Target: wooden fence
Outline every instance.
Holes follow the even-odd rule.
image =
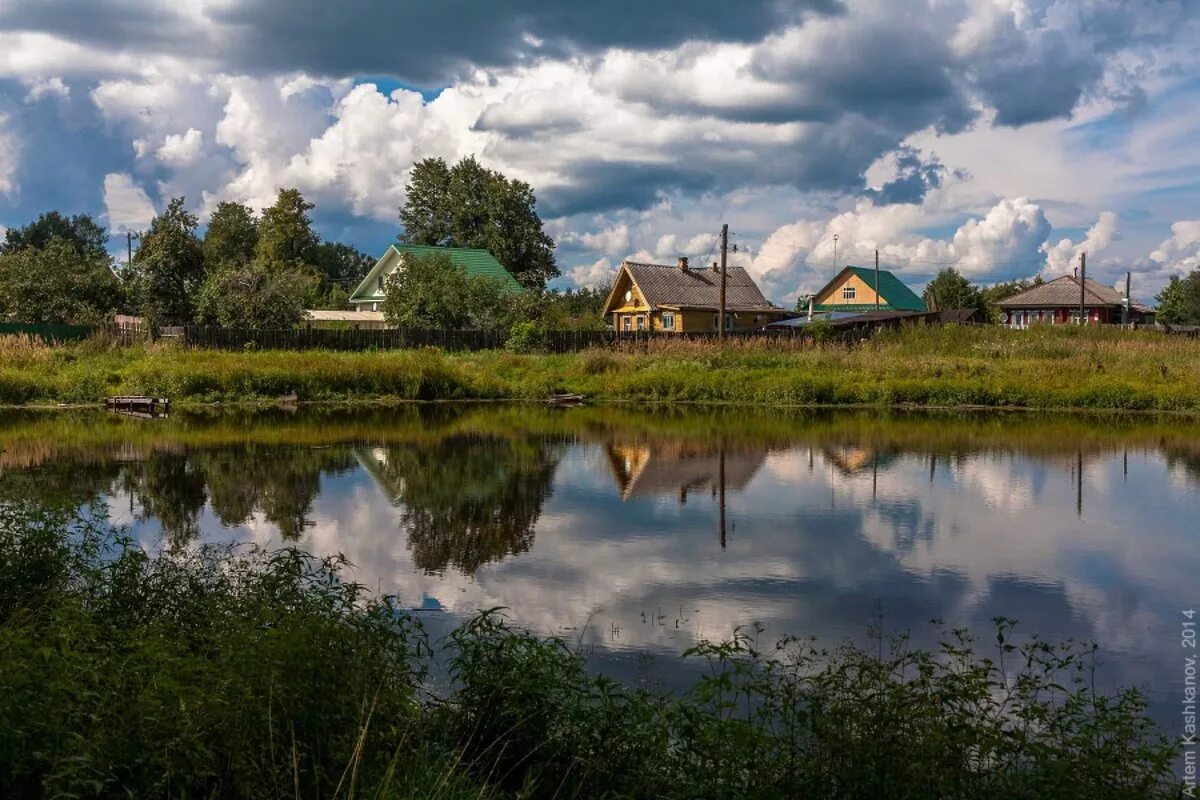
[[[305,328],[266,330],[187,326],[182,329],[180,337],[185,344],[192,347],[223,350],[272,349],[297,350],[319,349],[349,351],[404,349],[427,347],[456,351],[474,351],[504,348],[509,336],[507,331],[489,330],[360,329],[350,330]],[[544,332],[544,350],[555,353],[570,353],[592,348],[616,345],[635,347],[654,341],[678,341],[685,340],[716,341],[717,333],[616,332],[609,330],[561,330]],[[811,333],[802,329],[770,330],[727,332],[728,339],[766,338],[781,340],[809,339]]]

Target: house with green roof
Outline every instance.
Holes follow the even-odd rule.
[[[387,280],[401,264],[404,255],[416,255],[444,254],[470,277],[481,277],[497,281],[508,293],[517,294],[524,291],[516,279],[485,249],[399,244],[392,244],[350,296],[349,301],[357,311],[380,312],[385,297]]]
[[[813,310],[817,312],[837,312],[904,311],[923,312],[927,310],[924,301],[890,271],[852,266],[846,266],[840,273],[812,298]]]

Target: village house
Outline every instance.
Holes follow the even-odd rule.
[[[851,266],[847,266],[811,299],[812,311],[819,313],[841,312],[848,313],[861,313],[877,311],[900,311],[923,312],[927,310],[924,301],[890,271]]]
[[[1037,324],[1079,324],[1081,299],[1080,281],[1077,275],[1066,275],[1039,285],[999,302],[1001,324],[1016,328],[1024,328]],[[1087,324],[1120,324],[1123,320],[1122,314],[1126,301],[1123,292],[1086,278],[1084,285],[1082,303]],[[1153,323],[1154,310],[1132,299],[1124,322]]]
[[[611,318],[614,330],[621,332],[711,332],[719,330],[721,272],[716,263],[710,268],[692,268],[686,258],[680,258],[676,266],[627,262],[622,263],[602,312]],[[789,311],[769,303],[744,267],[727,267],[725,330],[734,331],[753,330],[792,315]]]
[[[435,254],[444,254],[470,277],[483,277],[498,281],[508,293],[517,294],[523,290],[517,280],[485,249],[445,247],[400,244],[392,244],[350,296],[349,301],[359,312],[381,312],[386,293],[386,282],[400,264],[403,256],[407,254],[419,256]]]

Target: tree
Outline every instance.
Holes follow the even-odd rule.
[[[560,274],[554,259],[554,242],[545,232],[535,209],[536,199],[532,188],[527,184],[483,167],[471,156],[450,167],[441,159],[425,159],[414,166],[400,218],[404,228],[401,241],[412,244],[486,249],[527,288],[542,288],[548,280]]]
[[[1175,325],[1200,325],[1200,270],[1193,270],[1186,277],[1172,276],[1168,284],[1156,298],[1157,306],[1156,320],[1161,323]]]
[[[214,324],[224,327],[254,329],[284,329],[294,327],[303,317],[306,299],[312,291],[312,278],[296,270],[270,269],[258,260],[242,264],[231,263],[210,274],[200,292],[197,304],[197,320],[205,324]]]
[[[985,306],[980,291],[956,270],[952,268],[946,268],[927,284],[923,296],[927,308],[932,311],[938,311],[967,308],[975,308],[983,310]]]
[[[204,259],[210,272],[227,265],[249,263],[254,257],[259,237],[257,220],[249,207],[235,202],[220,202],[213,212],[203,242]]]
[[[197,294],[205,278],[205,265],[202,245],[196,234],[198,219],[184,208],[185,198],[179,197],[171,200],[163,213],[155,217],[135,254],[131,281],[141,313],[154,325],[182,325],[192,321]]]
[[[308,213],[314,206],[305,200],[297,189],[281,189],[273,205],[264,210],[258,228],[258,240],[255,252],[256,258],[270,269],[292,269],[315,273],[316,254],[319,238],[313,229]]]
[[[377,259],[348,245],[331,242],[320,242],[315,251],[315,265],[322,281],[322,296],[318,307],[334,309],[348,308],[350,292],[358,285],[374,265]]]
[[[54,237],[41,248],[33,246],[0,255],[0,315],[11,321],[30,323],[96,323],[108,320],[119,307],[122,299],[121,284],[111,268],[111,260],[106,253],[80,254],[77,242],[64,238]]]
[[[487,278],[469,276],[445,254],[437,253],[420,256],[406,253],[386,284],[383,312],[388,323],[400,327],[438,329],[506,329],[515,321],[513,296],[502,289],[499,283]]]
[[[86,214],[65,217],[56,210],[40,214],[37,220],[23,227],[8,229],[5,233],[4,241],[0,246],[0,253],[14,253],[28,248],[45,249],[54,238],[68,243],[80,257],[91,260],[108,259],[107,248],[108,236],[105,230]]]

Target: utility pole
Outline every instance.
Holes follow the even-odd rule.
[[[1129,322],[1131,307],[1131,272],[1127,271],[1125,286],[1125,295],[1122,310],[1122,324],[1126,326]]]
[[[1081,326],[1086,324],[1085,299],[1086,271],[1086,252],[1081,253],[1080,274],[1080,297],[1079,301],[1080,319]]]
[[[876,311],[880,311],[880,306],[879,283],[880,279],[879,256],[879,252],[877,248],[875,251],[875,276],[874,274],[875,284],[874,288],[875,292],[875,301]]]
[[[725,337],[726,319],[726,295],[727,273],[728,229],[728,224],[723,224],[721,231],[720,280],[719,309],[719,319],[718,323],[719,335],[719,340],[723,341]]]
[[[131,231],[127,231],[127,267],[131,267],[132,259],[132,240],[133,236]]]

